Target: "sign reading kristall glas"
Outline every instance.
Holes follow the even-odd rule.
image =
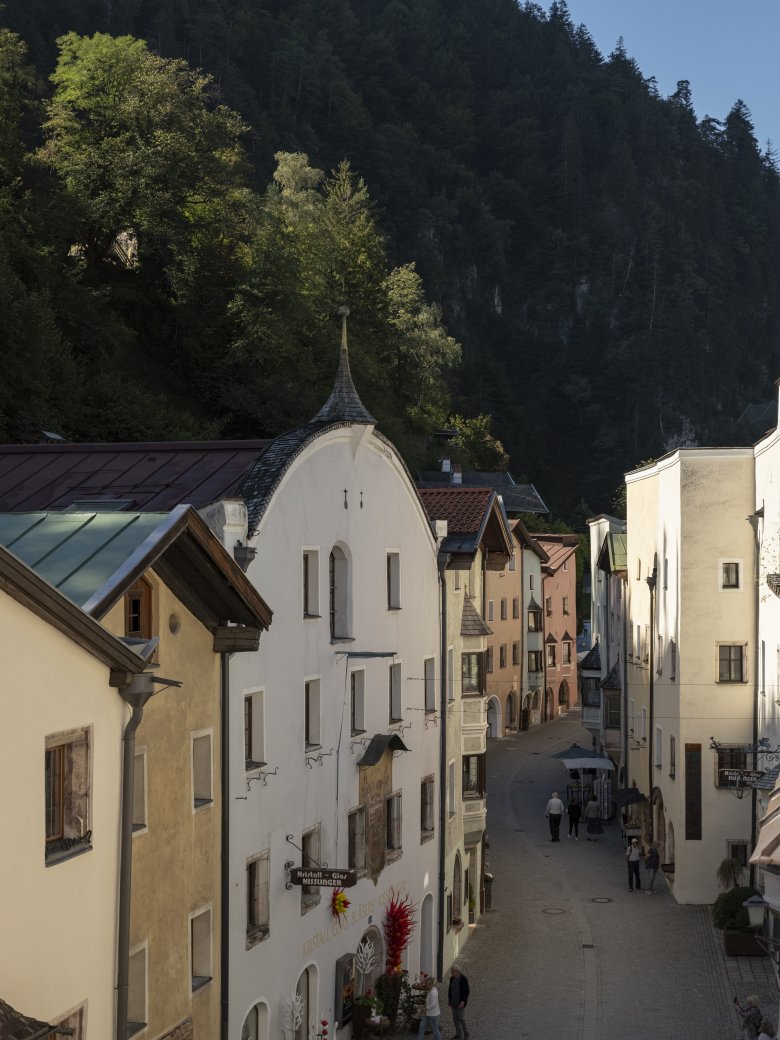
[[[355,871],[324,868],[292,868],[290,872],[289,878],[292,885],[329,887],[338,888],[354,887],[357,882]]]

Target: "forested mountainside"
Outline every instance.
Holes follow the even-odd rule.
[[[558,511],[570,512],[582,497],[595,508],[606,508],[624,469],[679,443],[730,443],[746,440],[735,421],[747,403],[766,400],[780,369],[780,207],[775,159],[757,145],[747,106],[739,100],[723,119],[696,120],[687,81],[666,99],[621,48],[605,58],[559,2],[548,9],[501,0],[7,0],[1,19],[25,41],[39,76],[49,77],[58,59],[57,37],[67,32],[136,36],[163,58],[178,58],[212,75],[223,103],[242,118],[226,125],[203,184],[229,185],[215,214],[182,188],[178,219],[128,211],[126,223],[139,235],[139,262],[132,270],[90,263],[87,249],[64,264],[61,247],[78,240],[76,194],[85,187],[57,146],[57,135],[73,131],[73,100],[55,79],[62,107],[37,120],[28,106],[21,113],[25,152],[36,161],[6,172],[4,193],[27,193],[24,227],[4,225],[0,259],[21,286],[0,288],[2,307],[37,313],[39,348],[53,373],[48,390],[24,364],[17,377],[35,401],[49,393],[34,421],[60,423],[74,436],[145,436],[166,421],[180,436],[210,427],[224,436],[272,433],[310,415],[333,369],[338,332],[321,314],[349,294],[355,375],[367,404],[416,462],[424,453],[425,436],[451,409],[468,416],[490,413],[516,477],[530,477]],[[311,204],[329,229],[325,268],[301,270]],[[356,205],[366,238],[344,246],[352,260],[332,260],[341,229],[354,227]],[[23,416],[5,420],[5,436],[17,435]],[[279,152],[289,155],[269,194]],[[303,277],[318,284],[302,297],[297,287]],[[222,251],[205,248],[221,228]],[[258,200],[256,211],[241,201],[246,190]],[[310,170],[337,171],[324,182]],[[49,208],[31,203],[45,191]]]

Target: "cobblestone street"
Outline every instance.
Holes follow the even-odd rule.
[[[578,842],[568,839],[565,815],[559,844],[552,844],[543,810],[552,790],[559,790],[564,801],[568,774],[560,762],[548,757],[576,741],[590,748],[590,735],[581,727],[579,710],[567,717],[488,745],[489,842],[487,860],[494,877],[492,911],[483,916],[459,959],[472,987],[468,1021],[473,1040],[516,1040],[520,1037],[578,1040],[737,1040],[740,1032],[732,996],[758,993],[764,1013],[777,1021],[778,995],[769,958],[726,958],[708,906],[677,906],[660,875],[653,895],[628,891],[619,822],[611,821],[596,844],[586,842],[583,828]],[[445,1010],[445,1035],[453,1033]]]

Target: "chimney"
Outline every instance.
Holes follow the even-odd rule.
[[[452,465],[451,474],[451,485],[462,485],[462,469],[461,465],[456,463]]]

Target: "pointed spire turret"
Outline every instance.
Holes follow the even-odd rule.
[[[338,312],[342,318],[342,337],[339,363],[334,385],[328,400],[312,421],[317,422],[346,422],[376,426],[376,421],[365,408],[358,395],[351,376],[348,354],[347,335],[347,318],[349,314],[349,307],[341,306]]]

